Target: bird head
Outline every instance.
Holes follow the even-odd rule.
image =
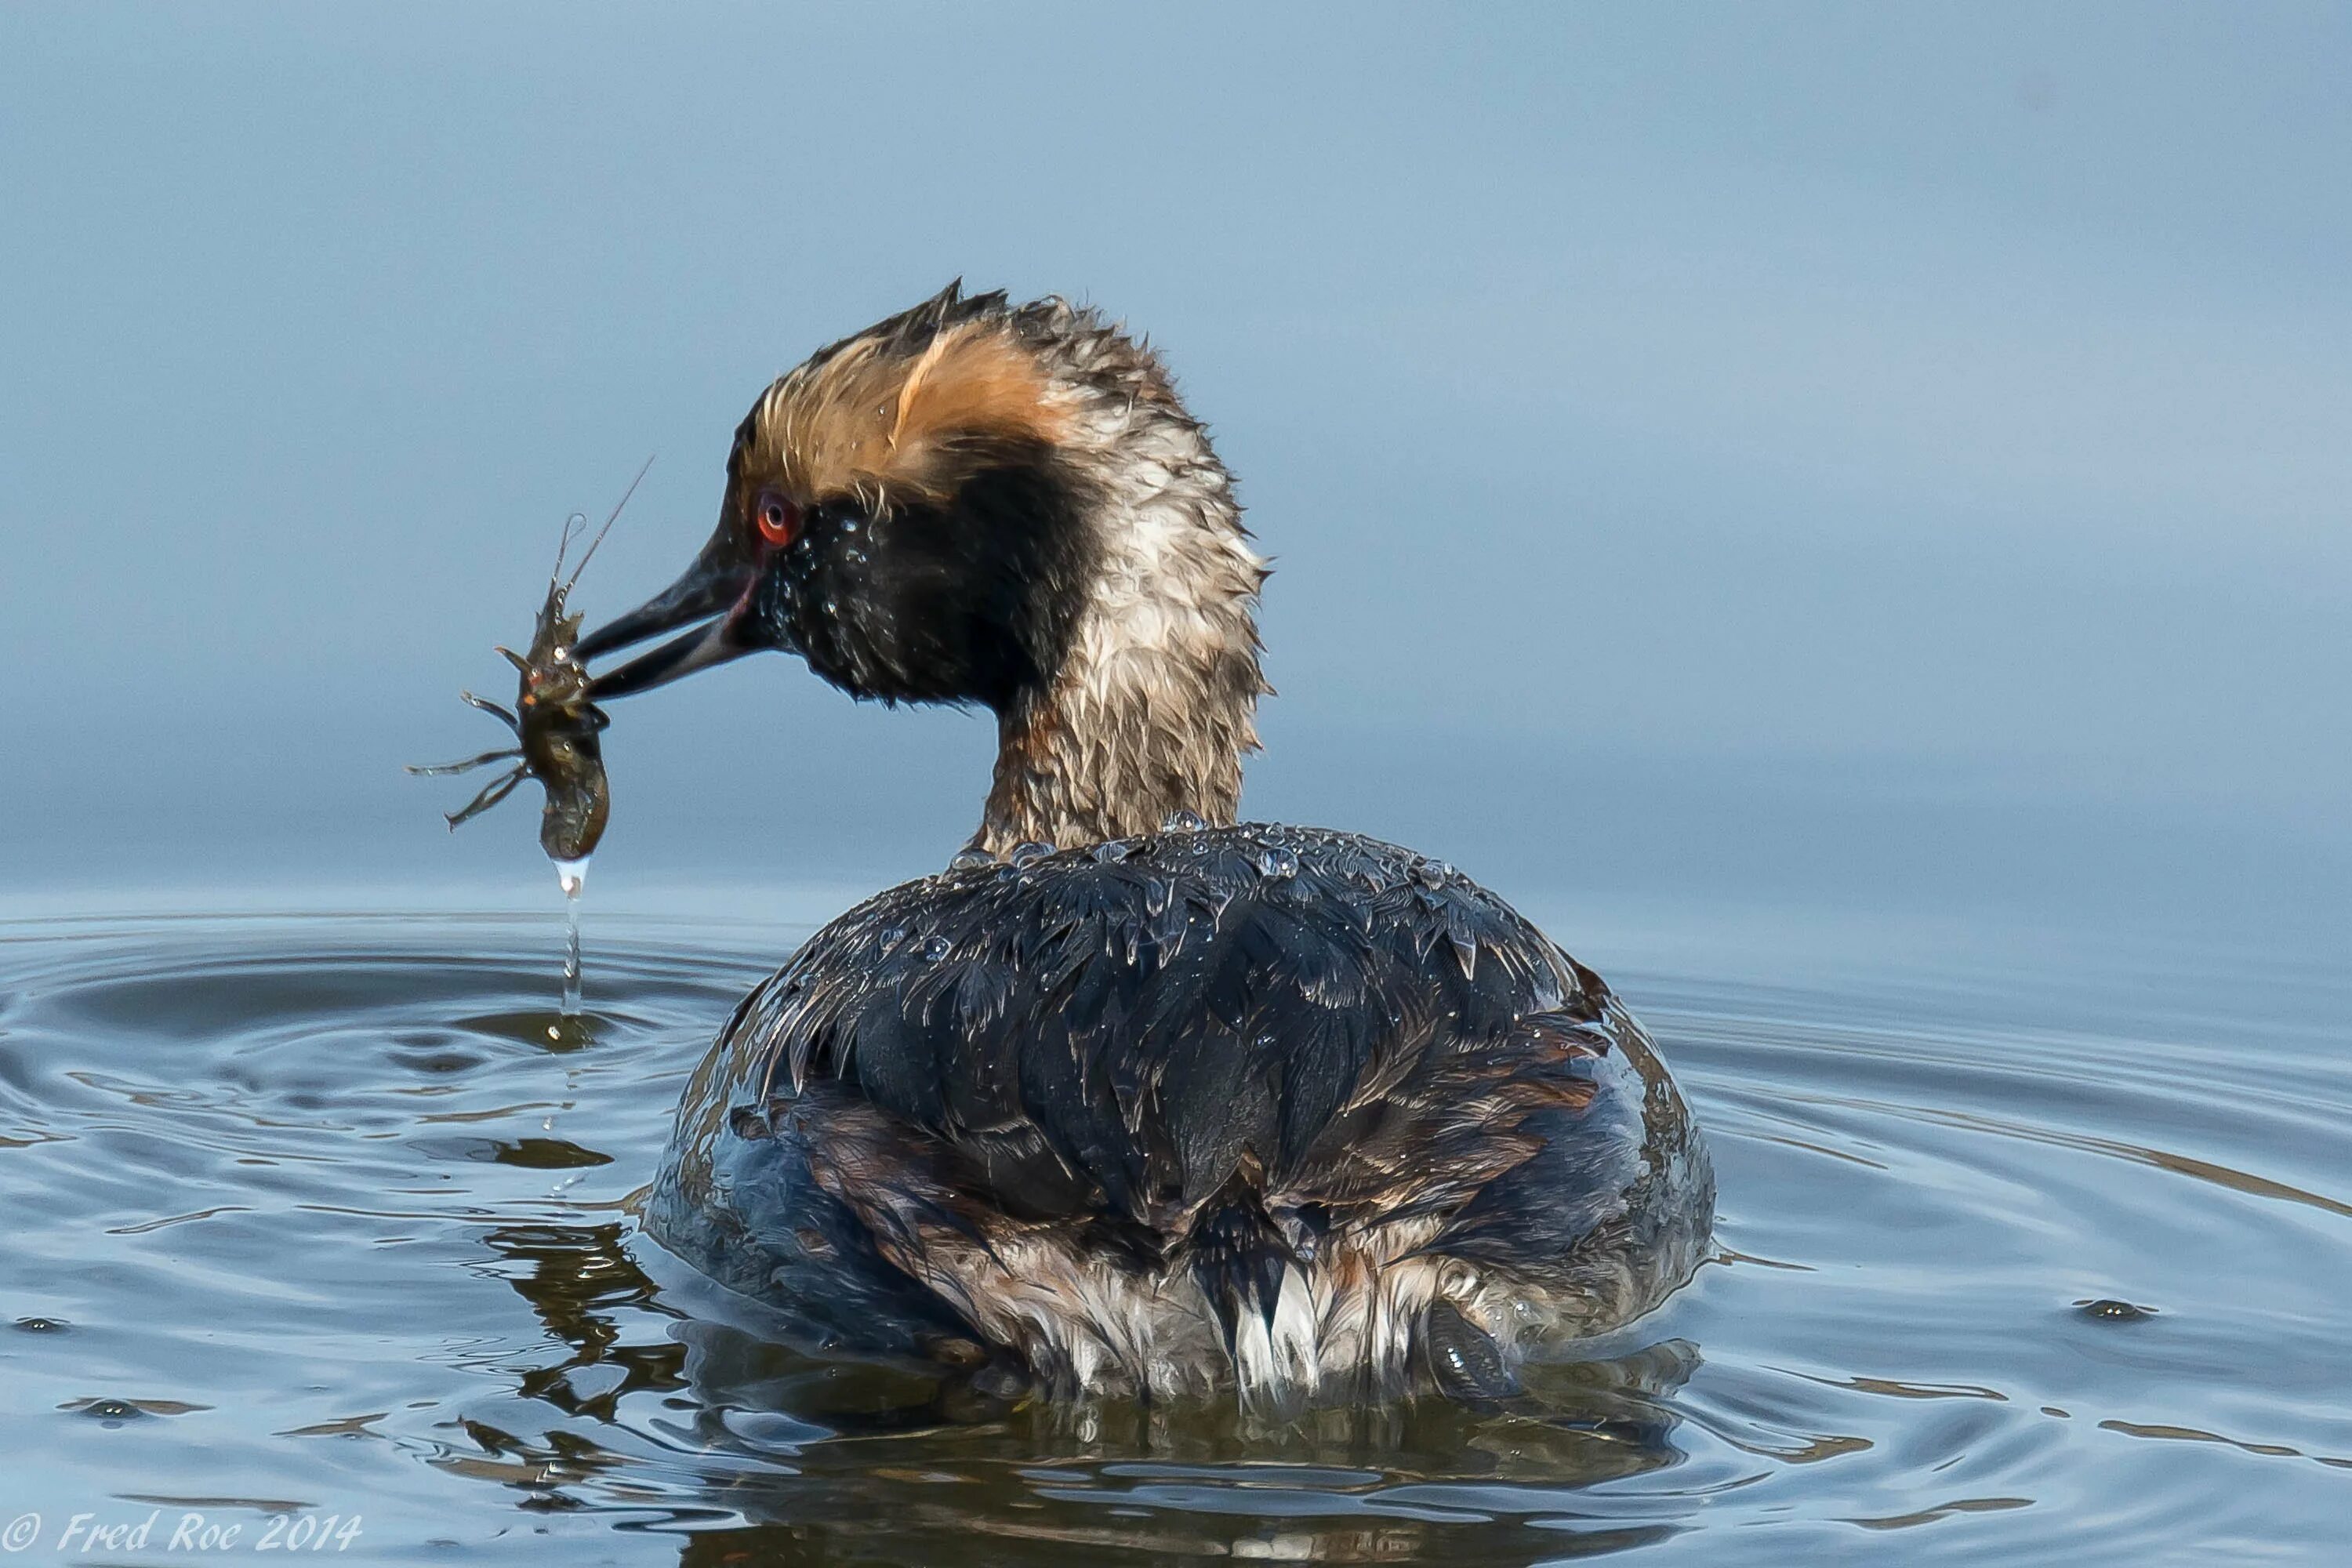
[[[588,661],[668,633],[671,639],[596,678],[596,701],[638,692],[764,648],[797,653],[819,677],[861,699],[987,706],[1006,721],[1006,753],[1066,744],[1045,732],[1088,726],[1102,743],[1139,751],[1130,771],[1160,765],[1139,754],[1170,749],[1141,730],[1191,729],[1200,747],[1230,758],[1255,744],[1248,716],[1260,691],[1254,604],[1265,566],[1249,548],[1227,474],[1153,353],[1090,310],[1054,299],[1014,306],[1000,292],[966,298],[953,284],[935,297],[814,353],[763,391],[734,433],[716,529],[684,574],[645,605],[582,638],[577,656]],[[1159,797],[1190,787],[1171,780],[1104,780],[1095,791]]]

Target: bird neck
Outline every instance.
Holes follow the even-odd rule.
[[[976,847],[1000,857],[1026,841],[1069,847],[1159,831],[1171,815],[1191,812],[1211,826],[1234,822],[1242,786],[1242,758],[1258,746],[1254,716],[1258,697],[1271,691],[1262,677],[1255,611],[1265,564],[1250,550],[1225,474],[1188,421],[1200,457],[1159,466],[1145,482],[1124,489],[1108,479],[1092,586],[1072,626],[1066,653],[1051,675],[1000,708],[1000,750]]]

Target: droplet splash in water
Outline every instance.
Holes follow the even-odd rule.
[[[566,952],[564,963],[562,1015],[566,1020],[578,1018],[582,1010],[582,952],[579,906],[590,861],[586,856],[577,859],[554,861],[560,884],[566,899]]]
[[[2116,1299],[2094,1299],[2075,1301],[2074,1308],[2085,1317],[2105,1321],[2133,1322],[2145,1321],[2157,1315],[2154,1309]]]

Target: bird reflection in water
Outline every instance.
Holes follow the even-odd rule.
[[[614,1222],[504,1226],[485,1233],[502,1276],[529,1304],[561,1355],[517,1369],[513,1403],[459,1423],[469,1443],[437,1457],[444,1468],[515,1486],[533,1510],[591,1510],[633,1515],[637,1528],[679,1532],[681,1563],[985,1560],[1017,1542],[1024,1562],[1094,1564],[1106,1553],[1338,1563],[1528,1562],[1622,1549],[1667,1528],[1578,1507],[1580,1490],[1670,1467],[1681,1458],[1669,1397],[1698,1366],[1696,1347],[1670,1339],[1614,1357],[1528,1368],[1526,1394],[1475,1408],[1443,1400],[1317,1410],[1276,1427],[1229,1406],[1017,1402],[992,1396],[971,1375],[826,1361],[788,1342],[772,1321],[749,1326],[676,1312],[630,1251],[630,1226]],[[1530,1531],[1523,1519],[1539,1491],[1546,1529]]]

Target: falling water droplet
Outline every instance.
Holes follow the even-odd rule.
[[[1285,846],[1271,845],[1261,848],[1255,858],[1255,863],[1262,875],[1275,879],[1286,879],[1295,876],[1300,868],[1296,853]]]
[[[1207,825],[1201,816],[1188,809],[1180,809],[1167,815],[1161,825],[1161,831],[1168,833],[1195,833],[1204,830]]]
[[[1028,841],[1016,846],[1010,855],[1010,864],[1017,869],[1025,869],[1055,853],[1055,847],[1052,844],[1036,841]]]
[[[562,1015],[566,1019],[578,1018],[582,1010],[582,950],[579,906],[591,858],[583,856],[576,859],[554,861],[560,886],[566,898],[566,952],[563,969]]]

